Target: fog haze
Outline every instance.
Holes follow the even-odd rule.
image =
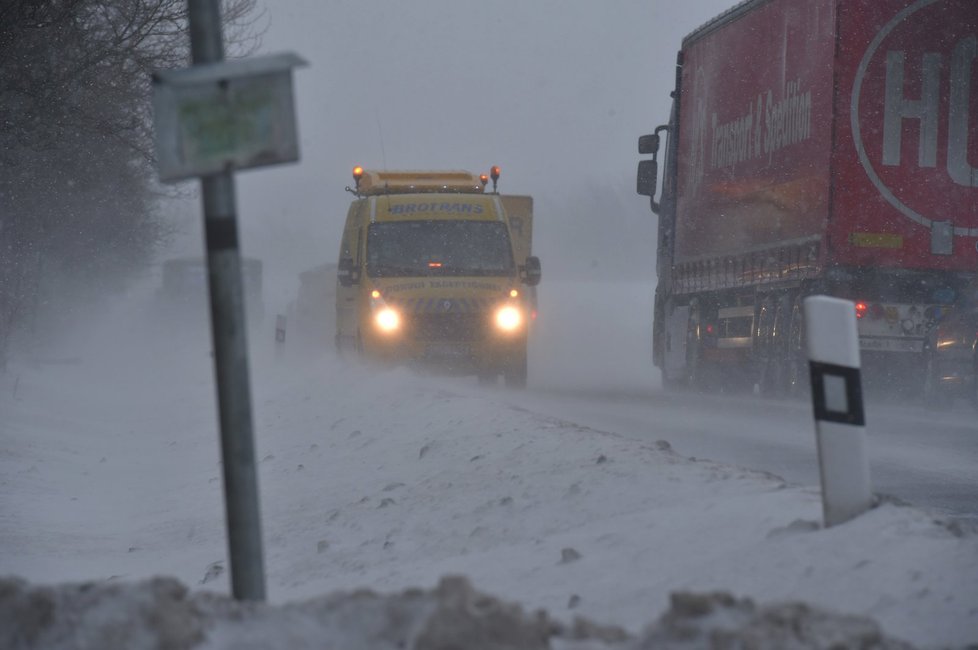
[[[635,194],[636,138],[667,119],[676,53],[683,35],[731,5],[730,0],[697,1],[678,8],[674,3],[629,0],[614,3],[520,2],[513,0],[485,3],[433,0],[409,5],[376,1],[334,2],[266,0],[257,28],[264,29],[260,54],[293,50],[310,63],[294,74],[302,162],[238,174],[238,205],[244,253],[264,259],[269,307],[279,310],[294,292],[297,272],[324,262],[335,262],[342,221],[351,197],[345,191],[353,165],[393,169],[465,169],[482,172],[495,163],[503,167],[499,191],[536,197],[535,251],[543,259],[545,280],[647,278],[651,290],[654,273],[655,220],[645,199]],[[193,199],[173,209],[182,233],[173,247],[182,254],[203,251],[199,203]]]

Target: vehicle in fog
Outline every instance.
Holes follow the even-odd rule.
[[[971,288],[953,308],[945,314],[938,325],[929,333],[925,346],[926,355],[924,396],[928,406],[943,406],[956,397],[967,397],[978,408],[978,291]]]
[[[165,260],[162,265],[162,282],[158,292],[159,306],[172,315],[178,315],[184,313],[189,309],[207,310],[207,301],[209,290],[207,261],[199,257],[181,257]],[[252,323],[260,322],[264,315],[263,290],[263,266],[261,260],[244,257],[240,260],[245,306],[247,317]]]
[[[978,270],[978,169],[974,168],[978,129],[975,72],[978,17],[973,0],[747,0],[685,36],[678,55],[672,111],[668,124],[639,139],[639,153],[653,156],[639,163],[638,193],[650,196],[652,209],[659,217],[652,355],[667,385],[708,386],[731,378],[769,393],[798,388],[804,375],[802,301],[807,295],[826,294],[852,300],[856,304],[861,353],[868,381],[887,380],[916,393],[923,386],[927,339]],[[656,202],[660,133],[666,133],[662,195]]]
[[[332,343],[335,338],[335,323],[334,310],[337,266],[335,262],[329,262],[300,272],[298,277],[299,283],[296,299],[290,302],[287,308],[286,321],[291,332],[289,336],[298,339],[299,343],[307,344],[314,348],[321,348]]]
[[[532,228],[532,199],[484,192],[488,177],[465,172],[366,171],[354,169],[356,199],[351,203],[344,228],[337,270],[336,305],[336,344],[339,352],[354,351],[371,360],[425,364],[453,372],[478,375],[481,381],[492,382],[501,374],[507,385],[521,387],[527,382],[527,337],[534,315],[533,289],[541,277],[539,260],[531,254]],[[498,178],[498,167],[492,173],[494,189]]]

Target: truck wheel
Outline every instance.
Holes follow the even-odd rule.
[[[779,369],[780,362],[777,343],[775,336],[776,331],[777,307],[771,299],[764,299],[758,313],[758,324],[756,330],[756,344],[757,356],[755,362],[755,381],[759,390],[760,394],[767,396],[774,395],[778,393]]]
[[[343,362],[350,362],[356,360],[357,354],[360,350],[360,346],[359,335],[355,340],[351,337],[342,337],[337,334],[334,339],[337,358]]]
[[[769,353],[769,373],[767,377],[767,394],[777,397],[783,396],[786,392],[788,323],[790,316],[790,303],[786,297],[782,297],[776,300]]]
[[[358,361],[362,362],[366,359],[366,355],[362,337],[360,332],[358,329],[355,344],[355,356]]]
[[[925,407],[931,409],[939,409],[948,405],[951,401],[948,394],[943,388],[940,381],[937,367],[933,352],[928,352],[925,357],[923,383],[923,399]]]
[[[665,304],[654,313],[654,322],[661,322],[658,338],[653,330],[652,344],[653,348],[653,364],[659,368],[662,388],[669,391],[680,390],[686,387],[688,378],[685,371],[675,372],[671,374],[666,359],[672,348],[673,331],[665,325],[665,321],[673,315],[675,308],[674,301],[670,298],[665,301]],[[680,333],[677,339],[686,335]]]
[[[527,381],[527,358],[525,353],[508,363],[504,370],[503,375],[505,385],[509,388],[514,388],[521,389],[526,387]]]
[[[805,334],[802,307],[802,300],[800,296],[793,299],[788,317],[784,362],[784,370],[783,383],[787,394],[792,397],[800,397],[806,394],[807,381],[805,376],[806,368],[804,346]]]
[[[702,348],[700,328],[701,314],[698,300],[691,301],[686,338],[686,385],[695,390],[704,389],[706,384],[704,363],[702,359]]]
[[[673,391],[681,389],[687,384],[685,378],[681,377],[669,377],[663,369],[661,375],[661,380],[664,390]]]

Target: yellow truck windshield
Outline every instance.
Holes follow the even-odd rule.
[[[369,226],[367,240],[367,274],[372,277],[467,276],[506,276],[514,273],[514,264],[509,236],[504,222],[497,221],[426,220],[373,223]]]

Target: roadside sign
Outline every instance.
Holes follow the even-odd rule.
[[[239,600],[263,601],[266,595],[247,352],[243,283],[238,241],[233,172],[240,169],[295,161],[299,158],[292,91],[292,68],[306,63],[292,53],[228,62],[224,61],[220,0],[197,0],[188,4],[188,26],[193,67],[152,74],[154,119],[158,169],[163,183],[200,176],[207,256],[213,352],[217,390],[231,586],[233,596]]]
[[[292,86],[292,69],[306,64],[299,56],[287,53],[228,62],[221,61],[177,70],[157,71],[153,76],[153,99],[157,157],[161,182],[169,182],[221,172],[296,161],[299,155]]]

